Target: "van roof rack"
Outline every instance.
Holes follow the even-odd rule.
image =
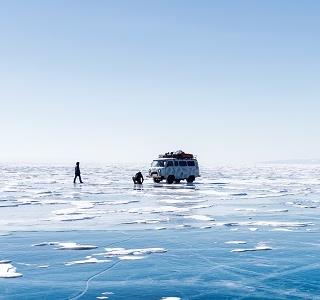
[[[159,157],[160,158],[169,158],[186,159],[192,159],[196,157],[192,154],[183,152],[184,151],[178,150],[180,151],[172,152],[168,152],[164,154],[160,154]]]

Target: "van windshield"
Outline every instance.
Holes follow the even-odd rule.
[[[164,161],[160,160],[154,160],[151,165],[153,167],[164,167]]]

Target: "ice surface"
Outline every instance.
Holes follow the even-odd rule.
[[[159,299],[173,297],[184,299],[199,299],[246,298],[249,292],[255,299],[311,299],[320,294],[318,286],[319,276],[317,257],[320,225],[319,215],[320,201],[320,167],[316,166],[259,165],[255,166],[206,168],[201,166],[201,176],[192,184],[154,184],[148,177],[142,187],[137,188],[132,184],[131,177],[139,168],[146,174],[147,166],[82,166],[84,184],[73,184],[73,166],[30,166],[0,165],[0,211],[2,274],[23,274],[22,278],[9,280],[16,286],[8,286],[0,279],[0,290],[4,299],[12,299],[19,293],[23,299],[35,297],[53,299],[68,299],[84,292],[84,299],[95,299],[103,296],[101,288],[106,286],[115,293],[109,299],[133,299],[132,294],[139,298]],[[87,250],[91,256],[83,256],[84,252],[70,250]]]
[[[167,219],[168,225],[177,226],[183,223],[192,225],[197,221],[207,221],[215,219],[217,224],[238,222],[239,226],[250,226],[243,223],[246,216],[255,217],[254,222],[293,222],[300,228],[304,222],[295,217],[300,209],[309,215],[313,213],[306,211],[319,207],[320,202],[312,196],[320,192],[319,183],[319,169],[309,166],[262,166],[239,168],[230,168],[207,169],[202,166],[202,176],[192,185],[181,184],[171,185],[163,184],[155,185],[148,178],[140,189],[136,190],[129,179],[136,169],[131,166],[84,167],[85,185],[73,184],[69,166],[25,166],[3,165],[0,170],[4,184],[0,189],[0,208],[3,212],[0,224],[2,230],[25,230],[29,228],[36,230],[64,230],[66,221],[69,229],[116,229],[122,223],[121,229],[131,229],[138,225],[140,229],[150,229],[158,221],[147,221],[154,219]],[[257,223],[254,227],[278,225]],[[136,213],[143,216],[137,219],[133,217]],[[280,224],[280,226],[292,226],[289,224]]]

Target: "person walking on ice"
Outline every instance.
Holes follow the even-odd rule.
[[[75,171],[74,183],[76,183],[76,178],[79,177],[80,184],[81,183],[83,183],[81,178],[81,174],[79,164],[79,162],[76,162]]]

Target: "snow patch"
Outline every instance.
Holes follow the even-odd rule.
[[[163,248],[147,248],[135,249],[115,248],[105,248],[106,251],[108,251],[104,254],[107,256],[119,256],[136,255],[138,256],[155,253],[163,253],[167,252],[167,250]]]
[[[244,241],[235,240],[233,241],[228,241],[224,243],[226,244],[245,244],[248,242]]]
[[[90,258],[87,258],[83,260],[73,261],[65,263],[66,267],[67,266],[82,264],[90,264],[99,263],[110,262],[110,260],[100,260],[96,258],[92,257],[88,257]]]
[[[98,248],[97,246],[93,245],[79,244],[72,242],[66,242],[62,243],[58,243],[57,246],[59,247],[55,249],[62,250],[89,250]]]
[[[118,258],[121,260],[138,260],[146,258],[143,256],[133,256],[127,255],[125,256],[119,256]]]
[[[246,252],[257,251],[272,250],[272,248],[264,243],[259,243],[253,248],[239,249],[241,248],[231,250],[231,252]]]
[[[80,244],[73,242],[42,242],[40,243],[34,244],[31,246],[38,246],[36,247],[43,246],[56,246],[58,247],[54,249],[61,250],[89,250],[98,248],[98,246],[85,244]]]
[[[21,277],[24,276],[20,273],[16,272],[16,268],[10,263],[0,263],[0,278],[14,278]]]

